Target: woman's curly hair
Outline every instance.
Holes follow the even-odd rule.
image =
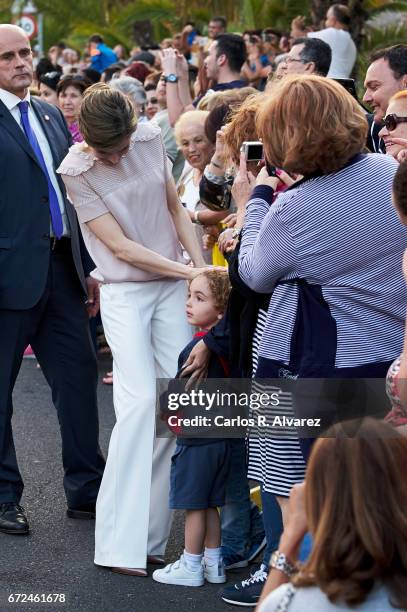
[[[257,131],[264,144],[266,158],[273,165],[286,171],[306,176],[314,173],[327,174],[335,172],[344,167],[349,160],[364,149],[368,131],[368,126],[365,113],[355,99],[340,85],[331,79],[318,76],[293,75],[284,77],[267,95],[259,108],[256,121]]]

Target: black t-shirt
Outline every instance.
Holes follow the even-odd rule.
[[[193,101],[193,105],[196,107],[201,99],[209,92],[213,92],[229,90],[231,89],[247,87],[248,85],[247,81],[240,79],[225,83],[216,84],[208,90],[203,94],[201,94]]]

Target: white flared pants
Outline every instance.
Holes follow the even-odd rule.
[[[105,335],[113,356],[113,396],[116,422],[111,435],[107,461],[96,505],[95,563],[102,566],[145,568],[147,554],[163,555],[171,527],[171,512],[168,507],[170,462],[175,441],[170,438],[155,438],[156,378],[172,378],[176,375],[178,355],[192,337],[192,331],[187,322],[185,311],[187,288],[185,281],[152,281],[109,284],[101,286],[101,312]]]

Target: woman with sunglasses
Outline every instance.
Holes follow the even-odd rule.
[[[384,120],[384,126],[379,133],[385,144],[386,150],[386,154],[390,155],[400,162],[407,159],[407,90],[402,90],[394,95],[390,100]]]

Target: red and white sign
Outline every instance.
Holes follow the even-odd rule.
[[[29,39],[32,39],[37,33],[38,28],[37,27],[37,22],[35,16],[25,14],[21,16],[18,24],[25,32]]]

